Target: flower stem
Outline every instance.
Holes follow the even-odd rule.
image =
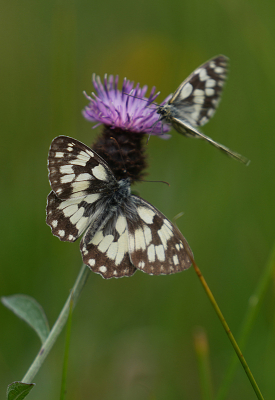
[[[49,334],[49,335],[44,343],[29,369],[23,378],[21,383],[32,383],[33,379],[39,370],[42,364],[46,358],[67,321],[69,314],[71,298],[73,294],[74,303],[74,307],[76,303],[90,273],[90,269],[84,264],[83,264],[77,278],[72,290],[63,308]]]
[[[259,283],[254,293],[249,300],[249,305],[241,330],[239,337],[239,342],[241,347],[244,348],[246,344],[247,339],[250,332],[253,324],[257,316],[270,283],[271,283],[275,268],[275,242],[273,248]],[[221,400],[225,398],[225,396],[228,391],[231,382],[235,372],[237,364],[237,359],[233,356],[221,385],[217,396],[217,400]]]
[[[258,399],[263,400],[264,399],[256,382],[240,349],[221,311],[214,297],[203,276],[200,270],[196,264],[191,254],[188,254],[191,260],[196,273],[200,280],[205,290],[207,295],[215,310],[221,322],[236,353],[248,377],[256,395]]]

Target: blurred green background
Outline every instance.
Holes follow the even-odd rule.
[[[161,101],[170,93],[199,65],[220,52],[230,58],[230,74],[219,109],[212,121],[203,128],[202,132],[252,160],[249,168],[229,158],[206,143],[185,138],[175,132],[168,142],[152,136],[147,148],[150,164],[148,179],[169,181],[170,186],[154,183],[141,183],[136,186],[141,196],[157,207],[170,219],[183,210],[184,215],[177,223],[193,250],[196,260],[216,298],[234,334],[238,336],[251,297],[261,278],[274,241],[274,209],[275,137],[274,133],[275,79],[274,27],[275,5],[272,1],[219,0],[124,1],[57,1],[11,0],[2,2],[0,30],[1,56],[1,196],[1,249],[0,294],[25,293],[34,297],[42,304],[52,326],[67,297],[81,265],[79,241],[73,244],[60,242],[45,224],[45,205],[49,187],[46,164],[48,149],[53,138],[58,135],[69,135],[91,145],[101,128],[93,129],[80,113],[87,103],[82,91],[92,92],[91,74],[120,74],[120,85],[124,76],[141,84],[156,85]],[[67,400],[80,399],[122,400],[135,399],[201,399],[200,384],[193,335],[198,326],[203,328],[208,336],[213,386],[216,394],[223,378],[233,350],[192,267],[189,271],[171,276],[154,277],[138,272],[131,278],[106,281],[96,274],[91,275],[73,315]],[[1,399],[10,381],[21,380],[40,347],[39,340],[31,329],[1,305],[0,353]],[[248,340],[244,354],[265,397],[274,399],[275,383],[274,281],[267,293]],[[59,398],[65,336],[64,331],[35,379],[37,385],[28,398],[42,400]],[[239,365],[227,398],[236,400],[256,398],[243,370]]]

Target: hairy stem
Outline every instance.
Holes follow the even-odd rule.
[[[32,383],[33,379],[39,370],[42,364],[46,358],[54,344],[57,338],[61,332],[68,318],[70,309],[71,296],[73,296],[74,303],[74,307],[90,273],[90,269],[84,264],[83,264],[77,278],[72,290],[61,312],[60,313],[45,342],[42,346],[40,350],[29,369],[23,378],[21,383]]]

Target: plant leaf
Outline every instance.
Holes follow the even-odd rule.
[[[20,294],[4,297],[1,298],[2,303],[8,308],[32,327],[36,332],[40,338],[42,343],[44,343],[50,331],[48,322],[46,316],[42,307],[35,299],[29,296]]]
[[[20,382],[14,382],[10,384],[7,389],[6,398],[8,400],[22,400],[27,396],[30,391],[35,385],[34,383],[28,384]]]

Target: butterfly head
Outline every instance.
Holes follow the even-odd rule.
[[[173,117],[172,119],[171,106],[168,104],[166,104],[162,106],[159,106],[156,112],[158,113],[156,114],[160,114],[159,120],[161,121],[164,120],[169,123],[172,122]]]

